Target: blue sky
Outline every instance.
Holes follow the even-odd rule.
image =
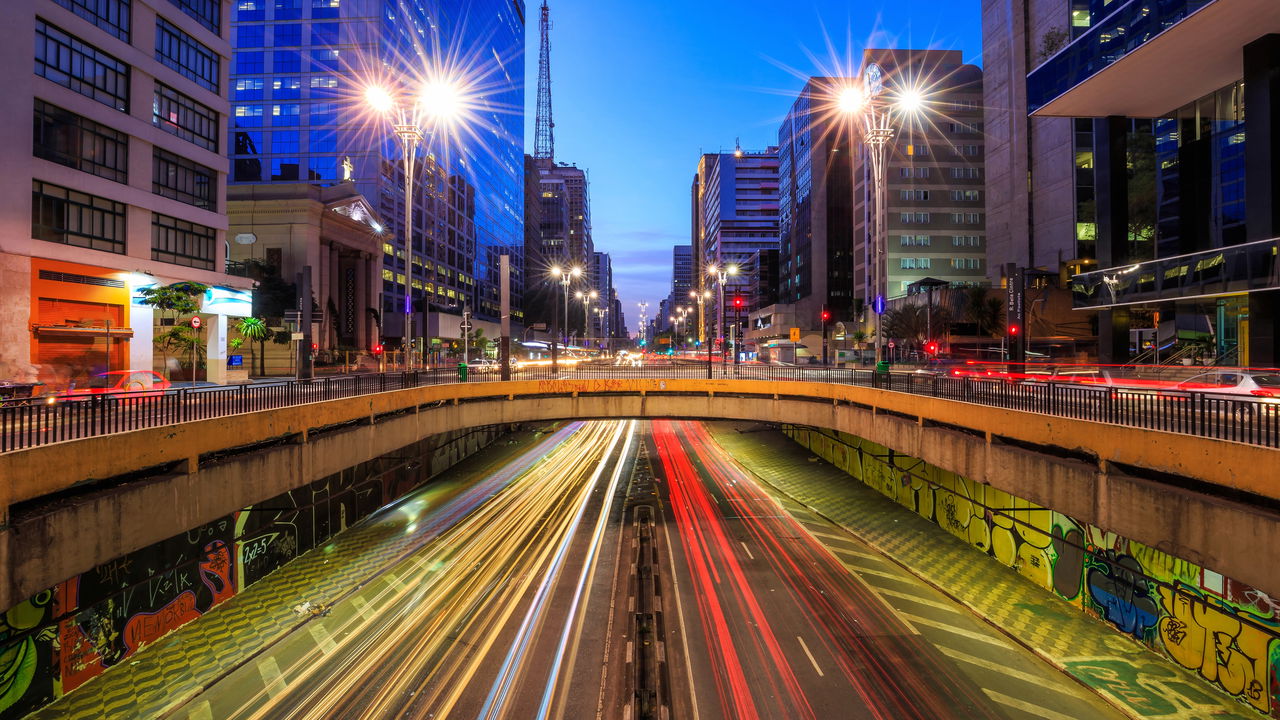
[[[552,77],[557,160],[576,163],[590,172],[594,247],[612,254],[615,281],[629,328],[637,330],[638,301],[648,300],[650,317],[669,290],[672,245],[690,242],[690,186],[700,152],[731,151],[738,136],[744,148],[761,149],[776,143],[777,127],[804,81],[800,75],[821,74],[842,63],[851,37],[854,57],[860,57],[862,46],[933,47],[963,51],[966,61],[981,64],[980,0],[900,0],[876,1],[654,0],[644,3],[615,0],[550,0],[552,23]],[[528,5],[526,150],[532,154],[537,78],[539,0],[527,0]]]

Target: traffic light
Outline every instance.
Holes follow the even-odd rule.
[[[831,314],[829,310],[824,307],[821,311],[820,316],[821,322],[825,325],[830,322],[831,318]]]
[[[376,356],[383,353],[383,344],[375,344],[372,348],[372,354]]]
[[[1014,337],[1019,336],[1021,328],[1016,324],[1010,324],[1008,327],[1008,332],[1009,336]]]
[[[311,352],[314,353],[318,351],[318,344],[316,343],[312,343],[311,346]]]
[[[932,355],[936,356],[939,351],[939,343],[935,341],[929,341],[925,347],[926,353]]]
[[[733,304],[736,309],[740,309],[744,307],[744,299],[740,296],[735,296],[733,300]]]

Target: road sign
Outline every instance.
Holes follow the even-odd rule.
[[[895,342],[893,341],[889,341],[887,345],[890,349],[896,348],[895,347]]]
[[[459,328],[462,333],[467,333],[473,330],[473,324],[468,320],[463,320],[460,324]]]
[[[202,322],[199,316],[193,316],[190,321],[191,327],[198,330],[201,326]]]
[[[292,332],[291,335],[291,340],[299,341],[304,339],[304,333],[300,332]]]
[[[801,333],[800,328],[796,327],[792,327],[790,330],[790,341],[794,343],[800,342],[801,337]]]

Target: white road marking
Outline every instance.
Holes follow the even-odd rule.
[[[910,579],[900,573],[892,573],[864,567],[864,566],[850,564],[846,565],[856,574],[860,575],[865,574],[881,577],[905,583],[909,583]]]
[[[903,599],[913,603],[917,603],[923,605],[960,614],[960,609],[954,603],[950,604],[917,596],[912,594],[885,588],[876,588],[880,594]]]
[[[745,542],[740,541],[740,543],[744,549],[749,559],[754,560],[754,557]]]
[[[256,666],[259,674],[263,682],[269,696],[274,696],[277,690],[276,686],[279,685],[281,690],[283,687],[281,672],[275,657],[267,657],[257,661]]]
[[[202,701],[190,708],[187,713],[188,720],[213,720],[210,703],[207,699]]]
[[[946,623],[929,619],[903,612],[898,612],[899,616],[914,624],[923,625],[931,627],[1007,649],[1010,645],[1006,642],[994,637],[974,632],[953,626]]]
[[[1004,705],[1017,709],[1032,715],[1050,720],[1074,720],[1074,717],[1052,710],[988,689],[982,690],[993,700]]]
[[[826,546],[832,551],[838,554],[849,555],[871,560],[883,562],[885,557],[850,548]]]
[[[955,649],[940,645],[936,647],[944,654],[956,660],[990,670],[1004,676],[1013,677],[1046,689],[1057,690],[1054,687],[1047,685],[1044,677],[1021,671],[1000,663],[996,663]]]
[[[309,623],[308,628],[309,632],[323,653],[328,654],[333,651],[336,645],[325,628],[321,625],[317,623]]]
[[[809,649],[801,636],[797,636],[797,639],[808,658],[819,676],[823,677],[824,675],[815,658]]]

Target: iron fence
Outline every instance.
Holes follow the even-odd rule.
[[[650,364],[638,367],[584,363],[571,367],[528,366],[511,374],[514,380],[721,378],[775,382],[813,382],[855,385],[1042,414],[1280,448],[1280,405],[1263,399],[1171,390],[1145,390],[1070,382],[1001,379],[904,372],[880,373],[867,369],[749,365],[713,365],[709,371],[706,363]],[[139,429],[426,386],[461,382],[459,371],[453,368],[331,376],[299,381],[277,381],[219,387],[202,387],[70,397],[11,400],[0,403],[0,453],[47,444]],[[466,382],[489,382],[501,379],[501,373],[489,368],[470,374]]]

